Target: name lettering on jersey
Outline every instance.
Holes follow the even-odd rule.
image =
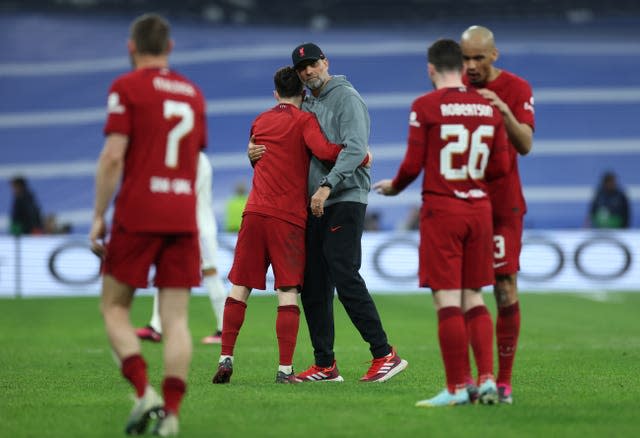
[[[417,119],[417,114],[415,111],[411,111],[409,119],[409,125],[415,127],[420,128],[421,124],[420,123]]]
[[[487,194],[481,189],[471,189],[471,190],[464,192],[456,190],[454,190],[454,194],[459,198],[463,199],[476,198],[483,198],[487,196]]]
[[[107,107],[108,113],[123,114],[125,111],[125,107],[120,104],[119,94],[116,92],[109,93]]]
[[[174,178],[174,179],[163,177],[152,176],[150,179],[150,191],[153,193],[172,193],[178,195],[184,194],[188,195],[192,193],[191,185],[189,180],[181,178]]]
[[[191,84],[184,82],[172,80],[160,77],[155,77],[153,80],[153,85],[156,90],[162,91],[175,94],[179,94],[188,96],[192,97],[196,95],[196,92],[194,88]]]
[[[440,104],[441,116],[466,116],[489,117],[493,117],[493,110],[492,106],[484,104],[470,104],[453,103],[449,104]]]
[[[530,102],[525,102],[523,105],[525,110],[530,111],[533,113],[535,113],[534,106],[534,97],[532,96],[529,101]]]

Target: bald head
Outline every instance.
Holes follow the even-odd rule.
[[[481,26],[474,25],[465,30],[462,34],[461,39],[461,44],[466,44],[475,47],[481,47],[485,49],[495,49],[495,42],[493,34],[491,30],[485,27]]]
[[[462,50],[464,63],[466,70],[466,76],[470,83],[477,86],[483,86],[488,82],[496,78],[500,71],[492,64],[498,59],[499,53],[495,46],[495,42],[493,34],[488,28],[481,26],[471,26],[462,33],[460,44]]]

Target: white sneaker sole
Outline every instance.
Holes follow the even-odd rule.
[[[380,383],[385,382],[387,381],[401,372],[407,368],[408,364],[407,360],[402,359],[400,363],[395,367],[382,377],[376,380],[368,381],[364,381],[362,382]]]
[[[331,382],[335,382],[339,383],[340,382],[344,382],[344,378],[340,375],[339,376],[331,379],[317,379],[319,380],[311,379],[299,379],[301,384],[302,383],[314,383]]]

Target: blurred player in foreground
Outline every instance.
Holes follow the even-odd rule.
[[[217,251],[218,247],[217,236],[217,225],[213,214],[211,190],[212,184],[212,170],[210,162],[205,153],[201,152],[199,156],[196,182],[197,214],[197,219],[202,265],[203,283],[208,293],[217,323],[217,328],[212,335],[206,336],[200,341],[204,344],[219,344],[221,340],[224,305],[227,294],[217,269]],[[136,334],[141,339],[160,343],[162,339],[162,330],[159,312],[158,292],[154,296],[152,318],[147,326],[137,329]]]
[[[108,99],[108,115],[105,128],[106,140],[98,162],[96,177],[96,197],[90,238],[93,251],[103,257],[103,277],[101,308],[110,344],[120,362],[123,376],[133,385],[137,396],[125,429],[127,434],[144,434],[153,415],[159,417],[153,433],[162,436],[177,435],[179,408],[184,395],[192,351],[191,337],[188,325],[188,304],[191,288],[200,284],[200,257],[196,219],[195,179],[199,152],[206,145],[205,106],[203,95],[197,87],[185,77],[169,69],[168,56],[173,46],[168,21],[155,14],[145,14],[132,23],[128,47],[134,70],[117,78],[111,86]],[[130,310],[136,288],[146,287],[151,264],[156,268],[155,285],[159,290],[159,311],[164,334],[164,379],[162,383],[163,400],[148,382],[147,365],[141,353],[141,346],[130,320]],[[106,233],[105,213],[119,184],[110,236],[106,248],[101,242]]]
[[[480,402],[491,405],[497,401],[497,390],[493,372],[493,327],[491,317],[483,301],[481,287],[493,284],[491,207],[486,180],[495,178],[507,172],[506,135],[501,115],[475,90],[464,87],[462,83],[462,56],[460,46],[454,40],[438,40],[428,49],[428,74],[436,90],[419,97],[413,102],[409,119],[408,147],[403,161],[394,179],[383,180],[374,184],[374,190],[384,195],[396,195],[409,185],[424,169],[423,192],[420,226],[419,287],[430,287],[438,317],[438,335],[446,376],[446,388],[434,397],[416,402],[417,407],[432,407],[465,404],[470,401],[465,378],[468,342],[472,345],[477,367]],[[469,317],[466,328],[463,312]]]
[[[465,84],[475,88],[502,114],[510,145],[508,150],[510,169],[506,175],[490,184],[489,191],[493,209],[494,241],[494,273],[495,277],[494,292],[498,310],[496,329],[499,365],[497,383],[501,403],[513,404],[511,384],[512,371],[520,328],[520,313],[517,289],[517,273],[519,269],[519,258],[522,246],[523,219],[526,209],[518,168],[518,155],[526,155],[532,149],[534,124],[534,100],[531,88],[527,81],[509,72],[493,66],[499,55],[492,32],[483,26],[473,26],[464,31],[461,37],[461,44],[466,73],[463,79]]]

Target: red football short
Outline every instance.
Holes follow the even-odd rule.
[[[492,249],[492,230],[491,213],[489,209],[479,209],[474,214],[466,215],[445,215],[423,216],[420,225],[419,272],[420,287],[429,287],[433,290],[470,288],[475,289],[494,283],[494,275],[492,265],[493,258]]]
[[[166,234],[129,232],[114,224],[107,247],[103,268],[103,272],[111,275],[119,281],[137,288],[144,288],[149,286],[149,268],[155,264],[155,277],[153,283],[156,287],[191,288],[199,285],[201,281],[199,240],[197,233]]]
[[[494,257],[493,266],[496,275],[501,275],[514,274],[520,270],[519,259],[522,246],[523,220],[523,216],[514,216],[494,217],[493,221],[494,227]]]
[[[233,266],[229,274],[229,280],[234,284],[262,290],[266,289],[266,276],[269,265],[271,264],[275,279],[275,288],[290,287],[301,287],[303,283],[305,262],[305,229],[277,218],[255,214],[244,214],[235,249]]]

